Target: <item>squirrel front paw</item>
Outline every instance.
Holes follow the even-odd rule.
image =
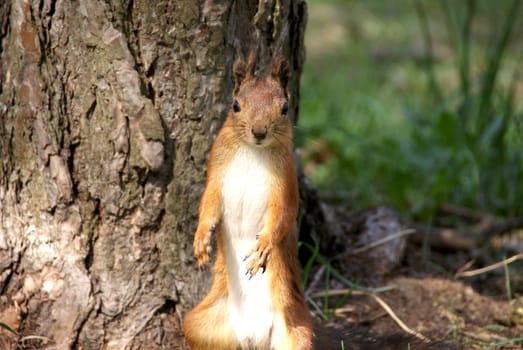
[[[272,249],[272,245],[271,241],[267,237],[262,235],[258,239],[253,249],[246,255],[244,260],[250,259],[247,265],[247,270],[246,275],[248,275],[250,280],[261,268],[263,274],[266,268],[267,262],[270,255]]]
[[[201,267],[207,263],[210,259],[209,255],[212,251],[211,240],[211,236],[215,233],[216,229],[216,224],[212,224],[209,228],[198,227],[194,240],[193,245],[194,255],[198,261],[198,265]]]

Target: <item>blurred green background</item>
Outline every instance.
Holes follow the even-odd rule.
[[[431,220],[443,205],[450,204],[505,217],[523,216],[523,125],[522,121],[523,93],[522,79],[523,29],[522,0],[460,0],[436,1],[388,0],[308,0],[309,14],[306,36],[306,62],[302,80],[299,122],[295,132],[305,171],[324,195],[357,208],[378,204],[388,204],[397,208],[407,217],[417,220]]]

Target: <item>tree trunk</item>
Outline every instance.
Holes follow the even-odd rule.
[[[183,347],[180,317],[201,298],[207,289],[210,272],[197,270],[192,254],[192,241],[197,219],[197,205],[204,183],[206,156],[230,104],[232,62],[239,51],[244,52],[250,36],[250,23],[254,23],[266,62],[284,23],[290,23],[289,54],[293,75],[291,86],[294,116],[297,111],[298,82],[303,60],[303,33],[306,7],[303,0],[238,1],[226,0],[114,0],[110,1],[94,0],[2,0],[0,4],[0,328],[0,348],[77,349],[171,349]]]

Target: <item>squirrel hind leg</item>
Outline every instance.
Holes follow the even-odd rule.
[[[286,324],[282,315],[278,315],[276,319],[274,325],[271,344],[271,349],[281,349],[304,350],[312,350],[313,331],[311,325],[309,325],[307,321],[308,317],[304,317],[303,322],[297,322],[297,324],[291,325]]]
[[[222,300],[211,304],[203,305],[201,304],[186,314],[184,321],[184,332],[185,338],[191,350],[233,350],[238,348],[234,335],[227,318],[226,300]]]

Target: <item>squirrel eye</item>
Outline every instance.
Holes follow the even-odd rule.
[[[233,111],[236,112],[236,113],[240,111],[240,107],[238,101],[236,100],[234,100],[233,105]]]
[[[288,102],[285,102],[282,107],[281,112],[284,115],[286,115],[288,111]]]

